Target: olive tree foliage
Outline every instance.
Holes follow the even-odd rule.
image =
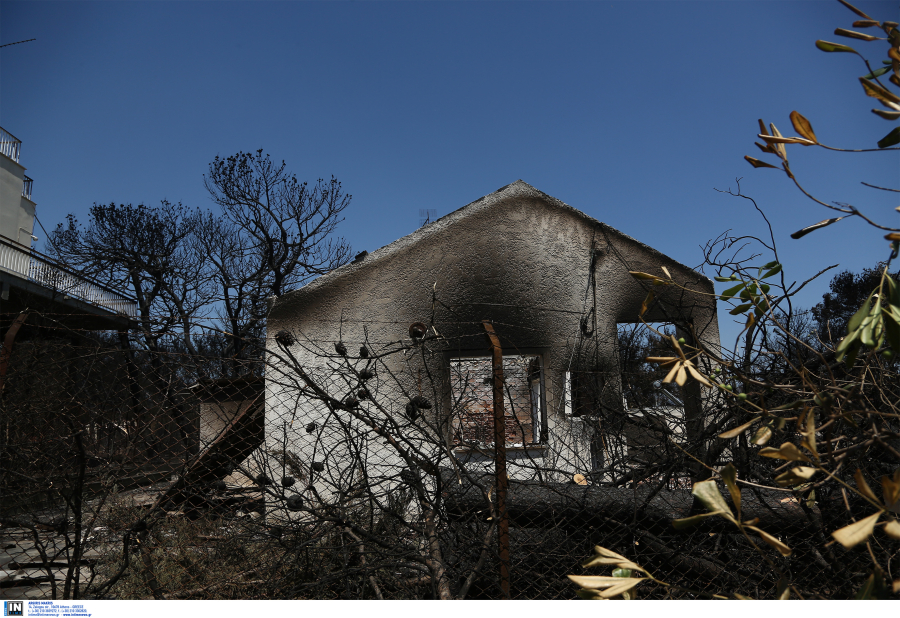
[[[867,298],[872,290],[877,287],[882,275],[884,264],[871,268],[866,268],[860,273],[853,273],[849,271],[844,271],[835,276],[829,284],[829,292],[825,293],[821,302],[814,306],[811,311],[816,323],[818,337],[827,341],[838,338],[839,334],[845,332],[850,319]],[[900,280],[900,270],[896,270],[889,276],[895,280]]]
[[[799,285],[787,281],[770,228],[770,239],[724,235],[706,245],[704,267],[713,269],[716,280],[727,287],[717,295],[745,325],[732,347],[719,350],[702,345],[696,337],[690,342],[669,338],[669,352],[645,359],[669,371],[662,382],[683,384],[693,379],[722,398],[715,415],[717,437],[693,457],[706,469],[705,479],[694,482],[695,515],[672,522],[676,530],[688,530],[710,518],[727,522],[747,546],[755,549],[778,585],[762,596],[810,598],[825,596],[857,598],[895,598],[900,592],[900,573],[896,558],[900,549],[900,382],[896,355],[900,352],[900,283],[890,269],[900,250],[900,228],[886,223],[887,217],[850,204],[825,202],[803,186],[790,167],[789,153],[798,145],[842,152],[881,152],[893,157],[900,141],[900,126],[877,139],[877,148],[848,149],[824,144],[817,138],[810,121],[795,110],[789,116],[797,136],[786,136],[761,120],[758,147],[769,159],[745,158],[755,168],[779,169],[812,201],[835,215],[791,234],[795,240],[850,217],[861,218],[886,241],[884,262],[859,276],[843,273],[832,281],[832,294],[812,311],[816,324],[793,309],[792,297],[809,282],[835,266],[828,266]],[[891,122],[900,119],[900,33],[897,22],[876,20],[843,0],[838,0],[858,17],[852,27],[877,34],[837,28],[836,35],[887,47],[887,58],[876,68],[854,47],[820,40],[815,45],[824,52],[859,55],[867,73],[857,79],[865,95],[882,104],[871,112]],[[634,598],[648,586],[689,590],[655,577],[646,566],[602,546],[584,566],[613,570],[603,575],[569,576],[580,588],[579,595],[588,598]],[[742,500],[756,488],[784,491],[786,500],[795,500],[808,515],[808,529],[801,534],[778,528],[764,518],[742,518]],[[631,273],[649,288],[642,314],[654,301],[654,286],[685,287],[667,273]],[[799,585],[797,573],[806,568],[818,569],[823,587],[816,591]],[[720,582],[714,597],[743,597]],[[896,192],[900,189],[870,185],[874,190]],[[732,195],[749,200],[764,214],[738,187]],[[716,369],[706,374],[699,369],[711,362]],[[865,576],[853,580],[865,568]]]
[[[73,268],[102,281],[111,288],[125,291],[137,297],[140,343],[149,350],[158,351],[163,340],[195,357],[213,355],[234,360],[233,370],[249,366],[239,362],[259,353],[259,347],[247,343],[263,336],[267,297],[282,294],[348,262],[351,250],[348,242],[333,236],[351,199],[333,177],[329,183],[320,180],[311,188],[286,171],[286,163],[276,166],[261,150],[252,155],[241,152],[225,159],[215,157],[203,182],[220,211],[192,209],[165,201],[156,207],[126,204],[93,205],[85,226],[72,215],[52,233],[51,240],[59,258]]]

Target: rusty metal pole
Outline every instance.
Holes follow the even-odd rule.
[[[506,468],[506,445],[503,382],[502,347],[491,323],[486,320],[482,322],[486,332],[492,357],[493,379],[493,403],[497,510],[498,518],[498,540],[500,564],[500,578],[501,588],[504,598],[510,599],[509,521],[506,506],[508,479]]]
[[[5,334],[4,340],[0,349],[0,391],[2,391],[9,364],[9,360],[11,357],[13,344],[16,336],[29,314],[27,309],[17,316]]]

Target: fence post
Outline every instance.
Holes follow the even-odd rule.
[[[492,355],[493,381],[493,404],[496,484],[497,495],[498,535],[500,566],[500,578],[501,588],[504,598],[510,599],[509,524],[506,503],[508,480],[506,468],[506,455],[505,414],[504,410],[502,348],[491,323],[485,319],[483,322]]]
[[[13,343],[18,332],[29,314],[27,309],[17,316],[5,334],[3,342],[0,346],[0,391],[2,391],[12,352]]]

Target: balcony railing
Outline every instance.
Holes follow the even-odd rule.
[[[137,304],[135,300],[79,275],[36,251],[28,249],[5,238],[0,237],[0,269],[21,276],[29,281],[54,290],[68,297],[77,299],[115,313],[129,317],[137,317]]]
[[[21,149],[21,141],[4,129],[0,128],[0,152],[18,163]]]
[[[27,176],[24,176],[22,196],[31,201],[32,187],[33,183],[33,179]]]

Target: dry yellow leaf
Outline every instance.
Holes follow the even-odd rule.
[[[833,532],[832,535],[840,544],[849,549],[864,541],[873,533],[875,525],[882,514],[880,511],[875,514],[858,521]]]
[[[857,487],[862,494],[874,502],[879,503],[878,499],[866,481],[860,469],[856,469],[858,470],[854,473],[854,477]]]
[[[785,557],[790,556],[792,552],[791,548],[772,535],[754,526],[747,526],[747,528],[751,529],[758,533],[763,539],[767,543],[778,551]]]
[[[889,536],[895,539],[900,540],[900,524],[896,520],[892,520],[885,523],[884,530]]]
[[[798,134],[814,143],[819,143],[808,120],[803,115],[796,111],[791,111],[790,118],[794,127]]]

